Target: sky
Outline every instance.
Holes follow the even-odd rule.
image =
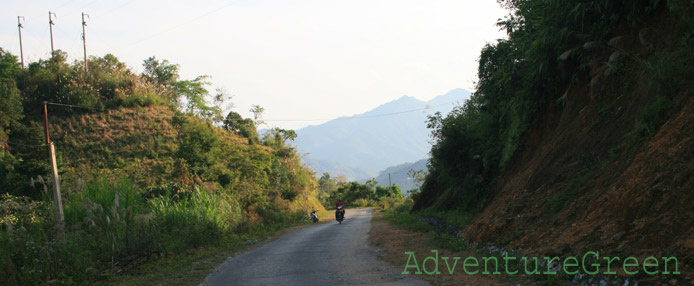
[[[83,59],[81,14],[86,13],[86,43],[88,56],[100,56],[112,53],[138,74],[143,70],[142,61],[151,56],[180,65],[181,79],[192,79],[200,75],[210,75],[210,91],[221,88],[232,97],[233,110],[248,118],[253,115],[248,111],[253,104],[263,107],[267,126],[294,129],[322,123],[326,119],[359,114],[405,95],[427,100],[456,88],[474,89],[480,50],[486,45],[506,36],[494,24],[508,13],[494,0],[231,0],[167,1],[103,0],[0,0],[0,47],[20,57],[17,16],[23,16],[22,38],[25,63],[50,58],[49,10],[55,13],[53,35],[55,48],[68,52],[70,62]]]

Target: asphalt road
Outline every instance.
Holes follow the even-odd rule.
[[[372,211],[368,209],[347,209],[344,222],[340,225],[335,220],[309,227],[284,236],[275,241],[227,260],[205,279],[202,285],[351,285],[429,285],[425,282],[413,279],[410,275],[401,275],[402,268],[395,268],[377,259],[377,250],[369,246],[367,241]]]

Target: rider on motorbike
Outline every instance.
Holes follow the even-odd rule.
[[[342,200],[343,199],[338,199],[338,202],[336,204],[336,219],[337,217],[338,212],[342,211],[342,216],[344,219],[345,212],[344,208],[344,204]]]
[[[310,214],[310,218],[312,222],[317,223],[319,220],[317,213],[317,212],[313,206]]]

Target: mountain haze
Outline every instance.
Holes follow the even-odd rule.
[[[426,158],[431,147],[428,141],[430,132],[426,127],[427,116],[439,112],[446,114],[470,96],[470,92],[463,89],[455,89],[427,101],[422,101],[414,97],[406,96],[384,104],[364,113],[348,117],[343,117],[315,126],[310,126],[297,130],[298,136],[295,143],[300,153],[307,154],[302,158],[319,174],[329,172],[335,175],[342,173],[350,180],[364,179],[378,175],[378,170],[408,162],[414,162]],[[354,170],[344,170],[345,166]]]
[[[409,176],[408,172],[411,170],[417,171],[422,170],[426,172],[427,168],[428,159],[423,159],[413,163],[405,163],[395,166],[389,167],[379,172],[374,178],[379,185],[384,186],[388,186],[391,184],[399,186],[403,194],[407,194],[407,191],[417,188],[415,181]],[[362,179],[359,183],[364,183],[369,179]]]

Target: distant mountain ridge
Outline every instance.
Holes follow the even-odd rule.
[[[427,169],[428,159],[423,159],[413,163],[405,163],[395,166],[389,167],[379,172],[375,179],[380,186],[388,186],[391,184],[399,186],[403,194],[407,194],[408,191],[417,188],[415,181],[407,174],[412,170],[417,171],[422,170],[426,171]],[[364,183],[369,179],[360,179],[359,183]]]
[[[470,92],[463,89],[455,89],[426,102],[410,96],[405,96],[384,104],[364,113],[348,117],[343,117],[315,126],[310,126],[297,130],[298,137],[294,143],[302,154],[307,153],[303,158],[319,175],[327,171],[334,175],[343,174],[350,180],[367,179],[378,175],[378,170],[408,162],[415,162],[426,158],[431,146],[429,142],[429,131],[426,127],[427,116],[439,112],[446,114],[452,110],[454,106],[460,105],[470,96]]]

